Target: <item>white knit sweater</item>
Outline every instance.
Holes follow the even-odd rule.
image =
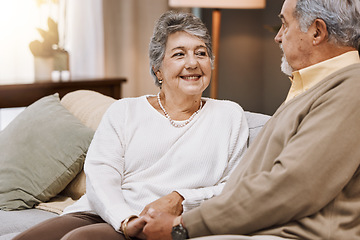
[[[64,213],[87,211],[96,213],[115,228],[119,229],[121,222],[130,215],[138,215],[146,205],[155,200],[174,191],[180,193],[185,199],[183,203],[184,212],[199,205],[203,201],[220,193],[234,166],[238,164],[245,149],[248,136],[248,126],[242,108],[234,102],[203,98],[206,102],[203,108],[187,126],[180,128],[174,128],[168,120],[147,102],[147,95],[136,98],[127,98],[116,101],[106,112],[96,132],[89,148],[84,167],[87,178],[87,193],[73,205],[65,209]]]

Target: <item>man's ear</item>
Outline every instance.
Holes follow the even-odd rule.
[[[314,24],[315,30],[314,28],[313,41],[313,45],[315,46],[320,44],[328,40],[328,32],[326,24],[323,19],[316,19],[313,24]]]

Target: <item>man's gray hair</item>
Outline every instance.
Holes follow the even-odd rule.
[[[156,23],[149,47],[150,69],[151,75],[154,77],[156,86],[161,86],[155,74],[159,69],[162,63],[164,56],[166,47],[166,43],[169,35],[179,31],[183,31],[197,37],[203,41],[206,45],[207,53],[210,58],[212,67],[214,58],[212,51],[212,47],[211,38],[206,27],[202,21],[197,17],[190,13],[168,11],[162,15]]]
[[[360,0],[298,0],[294,14],[295,18],[297,18],[300,24],[301,31],[306,32],[312,23],[317,19],[321,19],[326,23],[330,42],[343,46],[350,46],[359,49],[360,45]]]

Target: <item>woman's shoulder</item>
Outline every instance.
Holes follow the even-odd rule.
[[[244,119],[246,119],[244,110],[243,109],[239,104],[233,101],[227,100],[221,100],[215,99],[205,98],[206,104],[208,104],[208,108],[206,111],[207,117],[205,118],[210,119],[211,119],[212,122],[217,121],[221,122],[223,127],[229,128],[233,128],[233,127],[237,128],[245,125],[238,123],[242,123]]]
[[[108,115],[117,115],[121,113],[125,113],[129,110],[135,110],[135,109],[143,107],[146,100],[146,96],[141,96],[139,97],[131,97],[123,98],[119,99],[110,105],[110,106],[106,111]]]
[[[244,111],[242,107],[237,103],[233,101],[229,100],[223,100],[208,98],[203,98],[206,102],[207,105],[208,103],[210,107],[214,108],[221,109],[224,111],[237,111],[242,112]]]
[[[145,101],[146,99],[147,95],[142,95],[144,96],[134,97],[128,97],[119,99],[114,102],[111,106],[115,108],[122,107],[128,105],[132,105],[139,104]]]

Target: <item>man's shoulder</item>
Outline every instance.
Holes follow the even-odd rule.
[[[354,92],[358,97],[358,90],[360,86],[360,63],[356,64],[353,64],[342,69],[333,74],[332,79],[334,83],[334,87],[337,86],[341,88],[347,88],[346,92],[351,93],[349,92]]]
[[[334,76],[342,76],[340,77],[346,76],[348,78],[355,78],[360,79],[360,73],[359,75],[360,69],[360,63],[356,63],[354,64],[353,64],[343,68],[332,74]]]
[[[356,98],[358,98],[358,90],[360,87],[360,63],[356,63],[343,68],[333,73],[321,81],[315,88],[315,95],[319,90],[322,95],[329,96],[333,95],[334,97],[340,95],[350,95],[355,94]]]

